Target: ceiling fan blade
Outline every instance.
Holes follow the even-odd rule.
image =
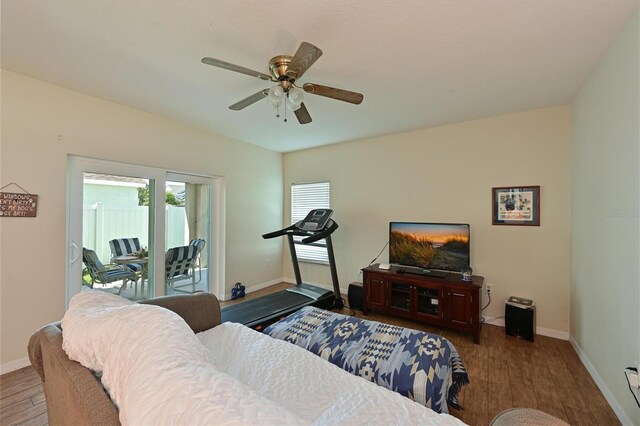
[[[310,83],[306,83],[302,86],[305,92],[326,97],[343,101],[355,104],[360,104],[363,100],[363,95],[359,93],[336,88],[321,85]]]
[[[311,122],[312,122],[312,120],[309,113],[304,104],[305,103],[301,103],[300,108],[294,111],[297,118],[300,124],[307,124]]]
[[[228,107],[229,109],[237,111],[241,110],[268,96],[269,89],[264,89],[260,91],[241,100]]]
[[[263,80],[271,81],[275,81],[272,77],[266,74],[243,67],[220,60],[214,58],[206,57],[202,58],[201,62],[205,64],[229,70],[245,74],[250,76],[259,78]]]
[[[306,71],[322,54],[321,49],[307,42],[302,42],[288,66],[286,73],[287,76],[293,79],[299,79]]]

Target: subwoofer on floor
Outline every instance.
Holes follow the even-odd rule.
[[[532,300],[516,297],[512,297],[505,303],[505,328],[506,334],[533,342],[536,328],[535,313],[535,305]]]
[[[357,282],[353,282],[349,284],[348,295],[348,299],[349,307],[353,309],[362,310],[363,306],[363,287],[362,283]]]

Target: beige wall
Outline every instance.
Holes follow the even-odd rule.
[[[569,328],[570,235],[570,107],[562,106],[466,122],[457,124],[289,153],[284,155],[285,203],[285,222],[290,218],[290,183],[330,180],[331,184],[331,205],[340,227],[333,236],[341,288],[346,292],[349,282],[359,280],[359,270],[370,262],[388,241],[388,221],[459,222],[471,224],[471,261],[474,271],[493,285],[493,302],[484,313],[491,317],[504,316],[504,300],[512,294],[536,300],[539,327],[567,332]],[[541,227],[491,226],[491,187],[512,185],[541,185]],[[304,281],[330,285],[330,274],[327,266],[302,263],[301,270]],[[286,277],[294,277],[290,262],[286,255],[283,263]],[[379,260],[387,261],[387,249]]]
[[[610,401],[618,413],[622,410],[629,424],[640,424],[640,411],[627,387],[623,372],[625,366],[640,365],[640,174],[639,170],[640,160],[640,93],[639,20],[636,14],[577,96],[573,103],[572,182],[573,213],[572,218],[572,242],[571,335],[589,363],[607,397],[613,397],[617,403]]]
[[[37,218],[1,218],[1,288],[1,343],[0,364],[4,366],[26,357],[26,344],[31,333],[44,324],[61,318],[64,312],[65,278],[65,226],[67,155],[71,154],[200,174],[226,176],[226,288],[239,280],[250,286],[281,277],[282,242],[278,240],[265,241],[259,236],[266,230],[277,229],[282,224],[282,155],[166,119],[3,70],[1,82],[1,185],[14,181],[39,197]],[[273,266],[266,269],[265,259],[270,259]]]

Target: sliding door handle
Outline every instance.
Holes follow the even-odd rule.
[[[73,242],[71,242],[69,247],[70,251],[70,259],[69,263],[71,264],[75,263],[78,259],[79,257],[80,251],[77,245]]]

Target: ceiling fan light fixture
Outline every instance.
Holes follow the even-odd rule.
[[[296,104],[291,102],[287,102],[287,108],[292,111],[295,111],[301,108],[301,104]]]
[[[288,98],[291,103],[298,106],[303,102],[304,98],[304,92],[301,88],[293,87],[289,89],[288,94]]]
[[[269,102],[274,108],[278,109],[282,103],[282,101],[281,99],[277,99],[269,98]]]
[[[269,91],[268,95],[270,99],[272,102],[276,102],[281,103],[284,98],[285,94],[284,89],[278,85],[277,85],[270,88]]]

